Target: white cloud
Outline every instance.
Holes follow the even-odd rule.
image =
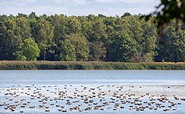
[[[20,0],[18,1],[23,2],[34,3],[37,1],[35,0]]]
[[[53,0],[54,2],[58,4],[67,3],[71,3],[82,4],[86,3],[86,0]]]
[[[0,1],[0,7],[13,7],[11,6],[23,7],[29,5],[31,3],[35,3],[38,1],[34,0],[11,0],[13,1],[8,0],[4,1],[6,0],[2,1]]]
[[[127,3],[150,3],[155,2],[160,0],[95,0],[96,2],[105,3],[116,3],[120,2]]]
[[[119,1],[111,0],[95,0],[96,2],[105,3],[114,3]]]
[[[63,1],[61,0],[52,0],[56,3],[59,4],[64,3],[64,1],[64,0]],[[65,0],[65,2],[68,1],[66,0]]]
[[[66,3],[73,3],[82,4],[86,3],[90,1],[92,2],[105,3],[117,3],[121,2],[126,3],[150,3],[155,2],[160,0],[53,0],[54,2],[59,4]]]
[[[86,0],[69,0],[69,1],[79,4],[85,4],[86,2]]]
[[[126,3],[149,3],[156,2],[158,0],[119,0]]]

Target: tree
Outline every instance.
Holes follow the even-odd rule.
[[[93,26],[92,25],[92,21],[87,21],[89,20],[85,17],[81,17],[80,20],[81,25],[82,23],[81,27],[81,31],[84,36],[89,40],[87,41],[91,41],[91,36],[93,36],[92,33]]]
[[[61,45],[61,41],[64,40],[64,39],[66,35],[66,26],[67,20],[65,16],[63,15],[53,15],[55,16],[51,16],[51,21],[49,22],[53,25],[54,29],[54,40],[56,45],[57,43],[57,46]]]
[[[107,39],[108,35],[107,37],[106,30],[106,26],[103,21],[102,19],[95,19],[92,24],[92,32],[91,36],[92,34],[90,41],[93,41],[102,40],[102,41]]]
[[[130,16],[132,15],[128,12],[124,13],[121,17],[122,18],[129,16]]]
[[[91,42],[90,45],[89,60],[92,61],[101,61],[99,60],[104,61],[105,61],[107,51],[105,46],[103,42],[101,41],[94,41],[96,42]]]
[[[82,24],[82,29],[83,33],[90,43],[91,42],[92,42],[100,40],[106,40],[108,36],[107,37],[106,30],[106,25],[104,23],[102,18],[98,18],[97,16],[96,18],[93,16],[87,17],[90,18],[82,22],[83,26]]]
[[[66,38],[66,39],[70,40],[71,44],[74,46],[75,50],[76,60],[79,61],[84,61],[88,60],[89,54],[89,47],[87,39],[86,40],[85,36],[78,34],[69,34],[71,35],[67,35]]]
[[[38,16],[33,12],[27,16],[28,15],[23,14],[18,14],[18,16],[6,16],[4,15],[0,16],[0,55],[0,59],[4,60],[14,60],[18,58],[22,60],[25,60],[29,57],[24,54],[22,49],[20,49],[24,44],[26,39],[33,38],[40,50],[40,56],[36,58],[39,60],[47,60],[51,61],[56,60],[67,60],[88,61],[86,60],[95,61],[132,61],[136,62],[149,61],[153,61],[154,56],[158,53],[160,53],[160,50],[156,49],[157,46],[161,48],[156,42],[157,34],[155,25],[151,22],[156,18],[153,18],[147,22],[142,19],[137,15],[130,15],[129,13],[125,13],[122,17],[105,16],[101,14],[97,16],[93,15],[85,16],[74,16],[56,15],[48,16],[45,14],[41,16]],[[185,28],[183,24],[183,29]]]
[[[14,60],[15,58],[14,54],[18,48],[22,41],[20,38],[21,37],[16,36],[16,27],[17,27],[16,23],[16,19],[14,17],[10,17],[2,16],[4,17],[0,17],[1,19],[0,26],[1,24],[0,29],[0,54],[1,52],[0,57],[0,59],[3,60]]]
[[[65,39],[66,35],[66,31],[67,17],[64,15],[63,14],[59,15],[55,14],[57,15],[51,16],[50,22],[54,28],[54,36],[53,40],[54,38],[54,44],[56,45],[53,45],[51,50],[49,51],[52,51],[52,54],[48,55],[51,59],[49,60],[56,60],[54,61],[58,60],[56,61],[60,60],[60,54],[61,44],[64,39]]]
[[[127,33],[131,39],[135,39],[137,46],[137,53],[133,56],[132,61],[137,62],[149,62],[153,61],[156,54],[155,49],[156,48],[157,32],[156,28],[153,23],[152,25],[152,20],[151,20],[147,22],[145,20],[141,19],[139,19],[139,16],[128,16],[124,18],[123,19],[124,24],[126,27],[128,27],[123,29],[125,33]]]
[[[178,30],[176,30],[174,26],[169,26],[171,27],[168,27],[166,32],[164,34],[163,38],[165,41],[166,42],[162,45],[159,45],[158,50],[158,54],[156,58],[156,61],[160,61],[173,62],[171,61],[176,62],[184,62],[185,60],[185,31],[180,29]]]
[[[35,12],[31,12],[28,16],[28,17],[33,19],[33,18],[37,19],[38,17]]]
[[[40,48],[39,50],[38,46],[35,41],[31,38],[28,38],[24,40],[23,45],[20,46],[18,51],[17,51],[15,55],[16,55],[17,60],[30,60],[28,61],[33,60],[37,60],[37,56],[38,58],[40,53]]]
[[[156,7],[156,11],[155,11],[152,13],[146,16],[145,16],[148,21],[150,17],[155,16],[155,24],[156,22],[158,29],[159,27],[159,30],[163,29],[165,25],[169,24],[172,20],[176,19],[177,20],[177,24],[180,20],[184,22],[185,22],[185,11],[184,13],[185,5],[185,1],[183,0],[161,0],[161,3]]]
[[[185,23],[185,11],[184,13],[185,5],[185,1],[183,0],[161,0],[161,3],[156,7],[156,11],[155,11],[148,15],[144,16],[146,20],[148,20],[152,17],[154,17],[154,23],[158,24],[157,25],[159,37],[160,38],[159,41],[160,42],[157,47],[158,55],[157,57],[156,55],[156,61],[172,61],[176,62],[179,61],[183,61],[185,60],[181,57],[178,56],[184,56],[183,53],[183,47],[184,42],[182,38],[184,38],[185,37],[181,34],[184,34],[184,31],[181,30],[181,26],[185,26],[183,25],[185,24],[181,25],[181,22]],[[170,25],[174,23],[175,20],[175,26],[169,28]],[[176,29],[175,30],[175,31],[172,30]],[[179,38],[180,35],[181,38]],[[173,41],[170,41],[171,40]]]
[[[128,62],[137,51],[137,48],[136,41],[132,39],[127,35],[129,34],[123,33],[114,33],[110,36],[111,40],[108,47],[107,53],[107,57],[108,61],[119,62]]]
[[[75,49],[73,45],[71,44],[70,40],[66,39],[67,40],[62,41],[61,45],[62,45],[60,53],[60,60],[63,61],[75,61],[76,60]]]
[[[86,17],[81,17],[80,20],[82,24],[82,27],[81,25],[83,35],[86,37],[89,43],[89,60],[94,61],[104,60],[105,56],[106,56],[106,52],[105,43],[108,36],[108,34],[106,32],[106,24],[105,26],[103,19],[106,17],[95,17],[94,15],[90,15]]]
[[[51,22],[49,22],[44,19],[40,19],[38,22],[38,29],[39,27],[38,31],[38,35],[35,39],[35,40],[37,43],[39,47],[39,48],[41,51],[40,59],[44,60],[48,57],[46,57],[47,51],[53,44],[54,46],[54,40],[53,42],[54,32],[53,34],[54,27],[49,23]]]
[[[141,23],[140,28],[143,30],[142,35],[142,41],[140,43],[139,47],[141,47],[141,51],[140,52],[142,60],[139,61],[142,61],[147,62],[151,62],[153,61],[155,56],[156,56],[156,50],[155,52],[156,47],[157,37],[157,31],[155,26],[154,25],[151,21],[147,22],[143,20],[141,20]]]
[[[66,31],[65,31],[67,35],[68,33],[68,35],[72,33],[77,33],[75,34],[80,33],[81,29],[81,25],[77,18],[73,16],[74,17],[68,17],[68,19],[66,25]]]
[[[29,31],[31,31],[30,27],[30,23],[29,23],[28,19],[27,19],[24,17],[19,17],[17,18],[16,19],[16,28],[15,35],[20,38],[22,39],[20,40],[23,40],[27,38],[31,37],[31,32]]]
[[[102,14],[98,14],[98,17],[102,18],[106,18],[106,16]]]
[[[38,33],[40,28],[38,22],[39,17],[36,16],[35,13],[32,12],[29,16],[29,21],[31,32],[31,37],[35,39],[36,40],[39,36],[39,34]]]

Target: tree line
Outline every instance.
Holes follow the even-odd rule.
[[[181,24],[181,28],[177,29],[174,23],[172,23],[168,26],[166,28],[162,37],[160,39],[157,33],[157,27],[153,23],[154,17],[147,21],[140,19],[141,15],[131,15],[130,13],[126,13],[119,17],[107,16],[100,14],[96,16],[95,15],[81,16],[77,16],[55,15],[48,16],[46,15],[38,16],[33,12],[28,15],[22,14],[20,13],[16,16],[10,15],[8,16],[4,15],[0,15],[0,60],[37,60],[60,61],[101,61],[124,62],[146,62],[159,61],[172,62],[185,61],[185,32],[183,24]]]

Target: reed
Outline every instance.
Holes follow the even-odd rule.
[[[138,63],[134,63],[116,62],[103,62],[91,61],[86,62],[78,61],[80,62],[68,61],[52,61],[54,62],[48,61],[0,61],[0,70],[185,70],[185,62],[177,63],[168,62],[170,63],[155,62],[151,62],[147,63],[146,62]]]

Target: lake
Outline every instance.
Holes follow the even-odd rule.
[[[63,110],[63,113],[76,114],[76,113],[83,114],[83,113],[87,114],[111,114],[116,113],[120,114],[124,113],[131,114],[137,114],[139,113],[144,114],[148,113],[155,114],[161,114],[165,113],[170,114],[185,114],[185,102],[183,97],[185,94],[185,71],[181,70],[182,71],[150,70],[20,70],[4,70],[0,72],[0,106],[0,113],[35,113],[39,114],[44,113],[61,113]]]

